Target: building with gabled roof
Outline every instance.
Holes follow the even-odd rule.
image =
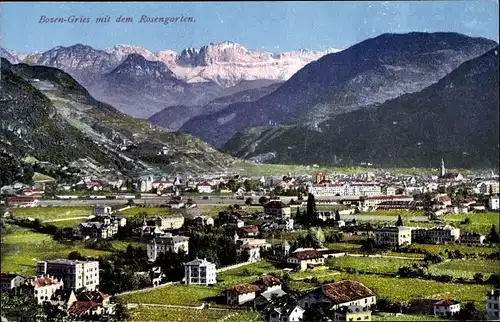
[[[376,296],[373,291],[361,283],[353,280],[344,280],[337,282],[323,285],[303,296],[299,301],[300,306],[306,309],[318,303],[332,304],[331,309],[337,309],[341,307],[355,305],[363,307],[369,307],[374,304],[376,304]]]

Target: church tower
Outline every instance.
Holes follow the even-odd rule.
[[[445,173],[446,175],[446,170],[443,158],[441,161],[440,177],[444,177]]]

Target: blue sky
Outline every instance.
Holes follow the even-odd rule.
[[[187,47],[198,48],[211,42],[234,41],[249,49],[273,51],[284,51],[300,49],[323,50],[327,48],[346,48],[358,42],[387,32],[400,33],[415,31],[450,31],[493,39],[498,42],[499,17],[497,0],[470,0],[465,1],[361,2],[236,2],[228,3],[218,2],[140,3],[136,2],[120,3],[46,3],[33,2],[0,4],[1,47],[24,52],[43,51],[59,45],[64,46],[80,43],[101,49],[118,44],[129,44],[143,46],[153,51],[169,49],[179,51]],[[191,23],[150,24],[137,22],[143,14],[152,17],[193,17],[196,21]],[[38,23],[42,15],[55,18],[66,18],[70,16],[90,18],[90,23]],[[134,18],[134,23],[117,23],[113,20],[120,15]],[[107,24],[97,24],[94,19],[110,15],[111,22]]]

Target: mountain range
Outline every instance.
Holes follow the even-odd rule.
[[[98,99],[113,105],[121,111],[134,116],[146,118],[170,106],[181,105],[202,105],[220,97],[230,95],[236,92],[266,86],[273,82],[282,82],[308,63],[317,59],[324,55],[338,50],[330,49],[322,52],[305,50],[280,53],[248,50],[240,45],[230,41],[217,44],[211,43],[198,49],[188,48],[178,54],[171,50],[167,50],[154,53],[142,47],[137,46],[119,45],[103,50],[80,44],[67,47],[59,46],[40,53],[19,53],[5,49],[0,49],[0,55],[12,63],[27,62],[33,65],[41,65],[58,68],[68,73],[84,86]],[[149,72],[151,78],[139,90],[135,90],[135,85],[142,82]],[[142,71],[142,78],[137,72],[147,65]],[[170,76],[158,78],[163,73]]]
[[[333,116],[311,128],[304,124],[282,126],[253,128],[236,135],[224,146],[240,157],[267,157],[268,161],[286,163],[290,162],[331,164],[338,160],[344,163],[357,163],[363,162],[386,166],[413,167],[411,166],[436,167],[442,158],[455,167],[469,168],[474,167],[499,167],[499,77],[498,46],[484,54],[463,63],[457,68],[437,82],[415,93],[407,94],[385,102],[375,108],[365,108]]]
[[[110,105],[94,99],[87,90],[68,74],[56,68],[23,64],[11,64],[3,57],[1,63],[0,120],[0,154],[2,159],[10,162],[14,160],[33,159],[56,166],[78,168],[81,173],[92,175],[111,172],[132,177],[146,171],[197,173],[212,169],[221,169],[233,163],[234,159],[219,152],[200,140],[186,134],[170,132],[150,124],[144,120],[134,118],[120,112]]]
[[[269,124],[292,124],[299,122],[314,124],[335,115],[346,113],[361,108],[373,108],[387,100],[409,93],[417,92],[436,82],[466,61],[481,55],[497,45],[494,41],[482,38],[476,38],[454,33],[410,33],[406,34],[384,34],[364,41],[339,52],[326,55],[302,68],[273,92],[253,102],[241,102],[232,104],[213,114],[197,116],[186,122],[180,130],[201,138],[216,146],[223,146],[235,133],[251,127]]]
[[[365,40],[342,51],[331,50],[324,52],[300,51],[277,54],[249,50],[235,43],[210,44],[199,49],[188,48],[178,54],[169,50],[154,53],[142,47],[119,45],[102,51],[80,44],[68,47],[57,47],[42,53],[26,54],[0,48],[5,85],[0,102],[3,106],[0,137],[3,154],[14,160],[32,156],[41,160],[72,162],[82,158],[97,167],[126,172],[139,172],[149,167],[162,168],[168,171],[200,171],[209,167],[222,168],[236,160],[212,148],[208,144],[221,148],[237,157],[281,163],[356,163],[365,162],[394,166],[430,166],[445,156],[447,164],[457,167],[489,166],[498,161],[497,123],[498,119],[498,79],[493,76],[498,70],[497,54],[498,44],[492,40],[447,32],[431,33],[412,32],[405,34],[385,34]],[[49,142],[53,148],[42,150],[42,141]],[[29,64],[11,64],[7,60],[14,63],[23,61]],[[23,116],[34,108],[33,115]]]

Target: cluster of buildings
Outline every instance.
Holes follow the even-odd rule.
[[[413,243],[428,244],[441,244],[456,243],[480,245],[484,243],[486,236],[476,233],[460,233],[460,229],[447,225],[430,228],[400,226],[388,226],[375,229],[374,234],[374,240],[377,245],[384,245],[396,247],[401,246],[407,246]]]
[[[115,310],[115,304],[109,302],[111,296],[103,293],[99,291],[99,261],[84,261],[61,259],[42,261],[37,262],[36,276],[27,278],[16,274],[1,274],[1,288],[2,292],[8,292],[16,294],[31,294],[37,301],[38,305],[50,304],[66,311],[71,315],[77,317],[84,317],[108,315],[114,314]]]

